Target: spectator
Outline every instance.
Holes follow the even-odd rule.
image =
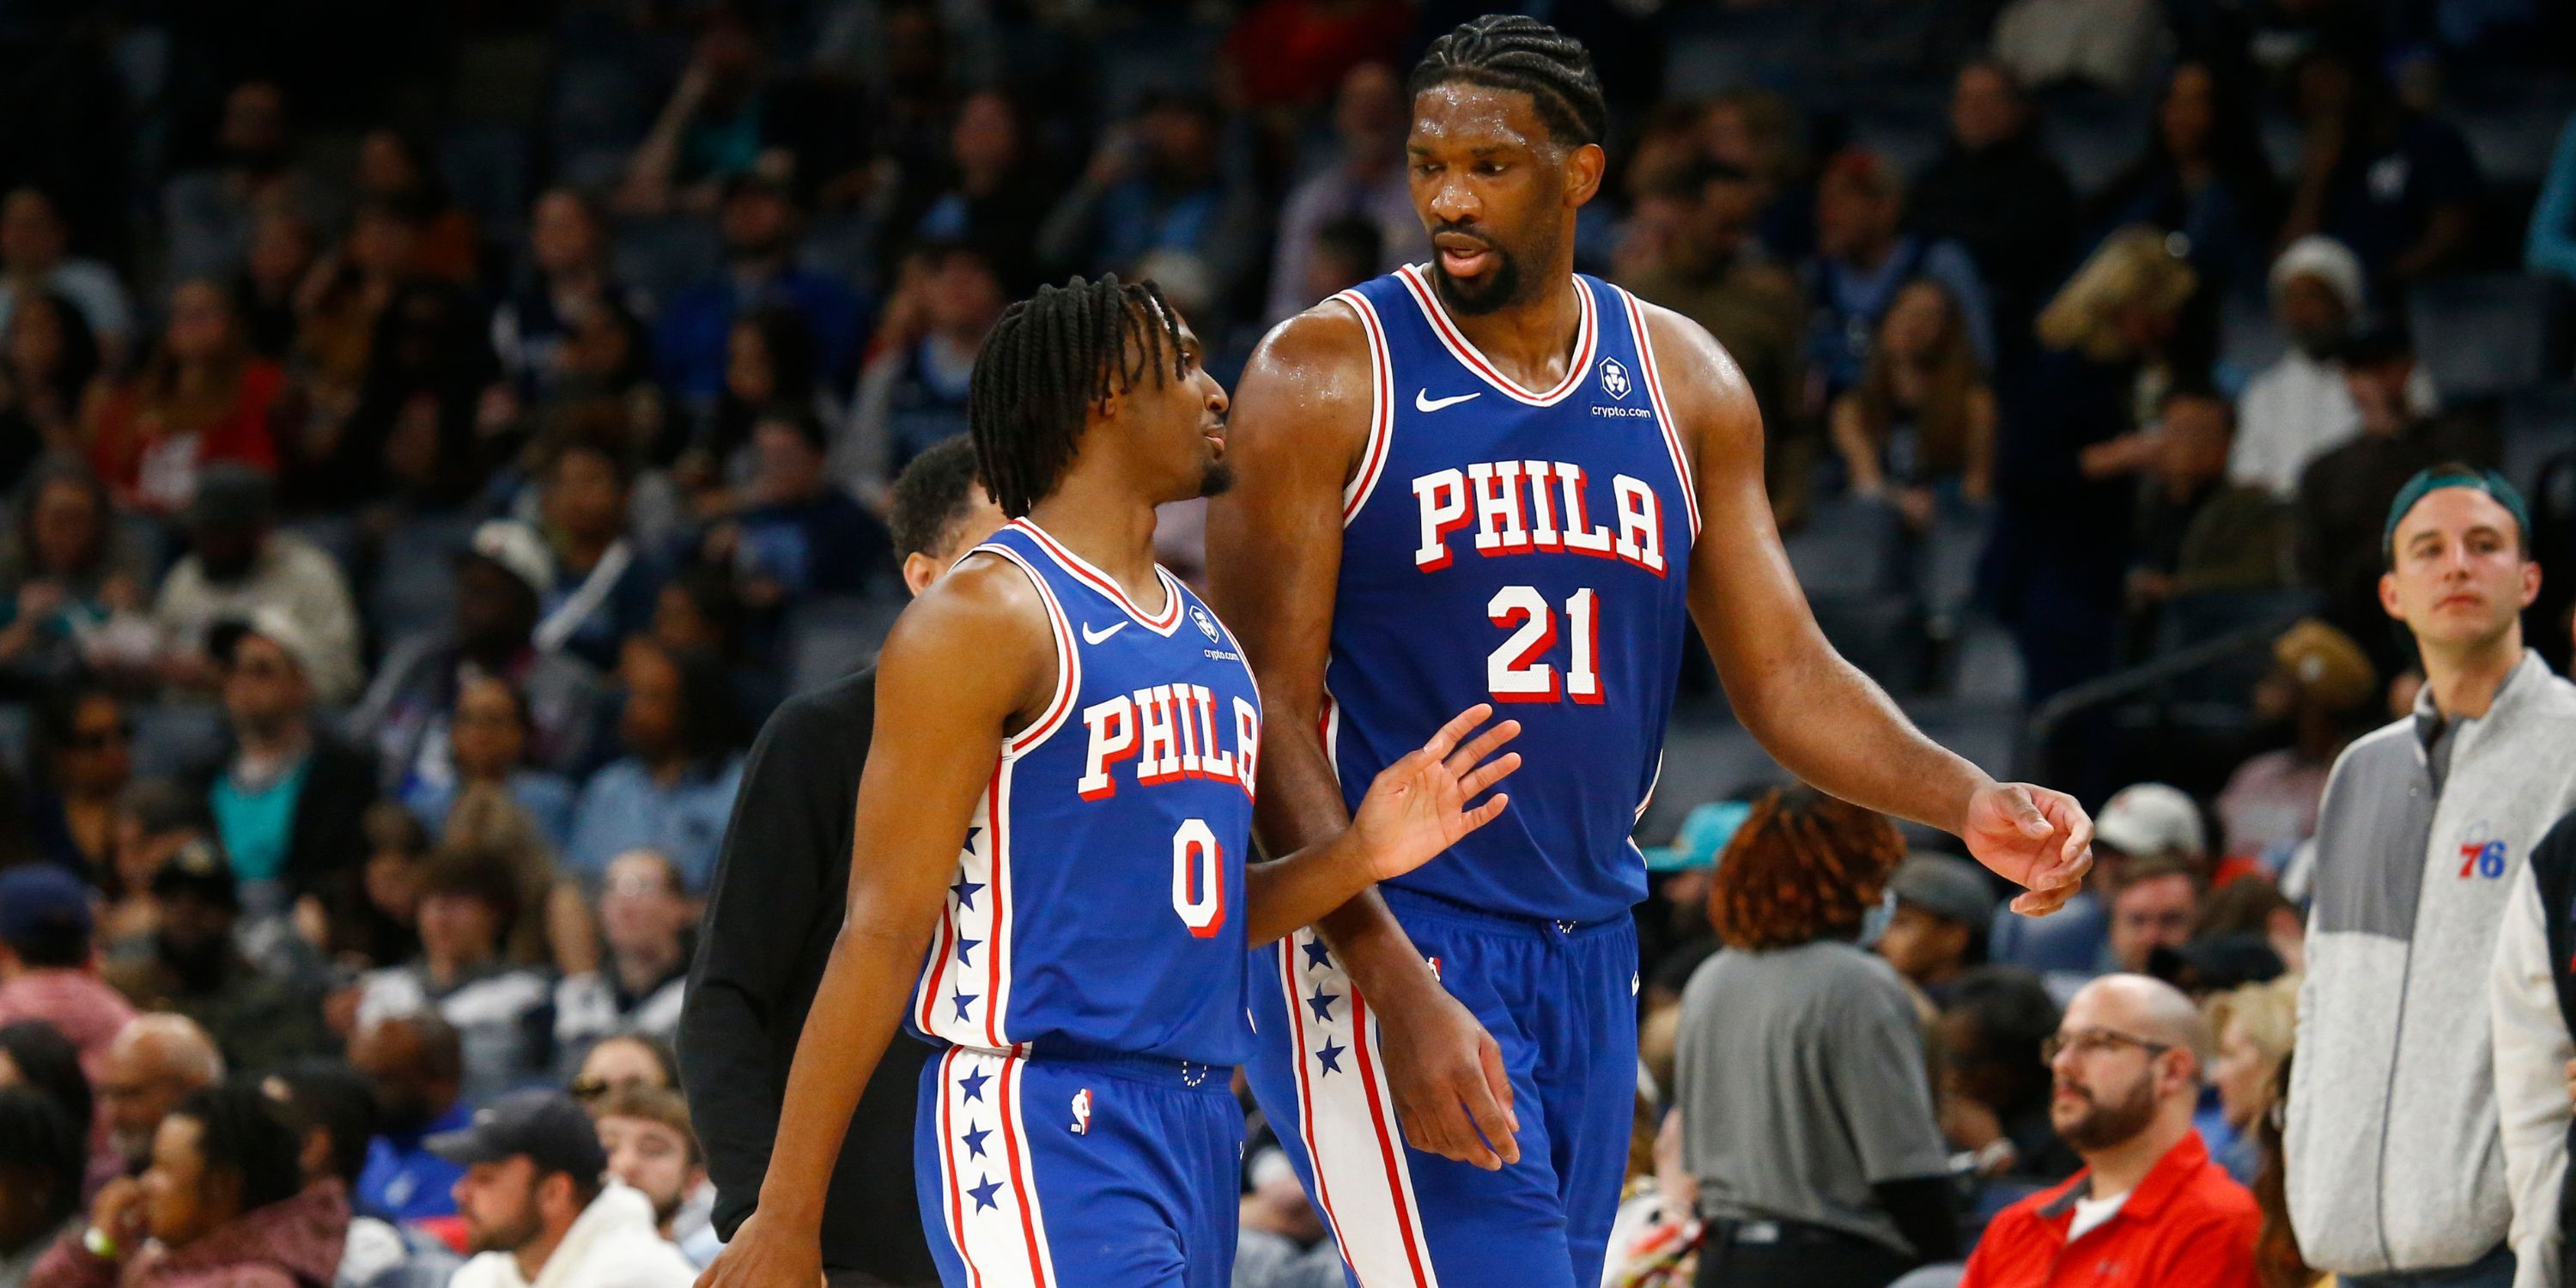
[[[2361,411],[2348,385],[2341,354],[2366,310],[2361,262],[2337,240],[2314,234],[2293,242],[2273,263],[2269,281],[2274,317],[2287,343],[2283,356],[2250,379],[2239,402],[2241,430],[2230,464],[2231,475],[2240,482],[2262,486],[2285,498],[2296,496],[2303,473],[2317,458],[2361,434]],[[2405,388],[2406,403],[2419,415],[2429,415],[2438,404],[2429,373],[2415,367]]]
[[[574,1101],[559,1091],[529,1091],[516,1094],[479,1116],[471,1128],[442,1136],[434,1148],[467,1171],[454,1190],[475,1254],[451,1281],[451,1288],[525,1288],[540,1281],[565,1288],[689,1288],[697,1272],[656,1229],[651,1200],[620,1182],[602,1179],[608,1160],[597,1129]]]
[[[296,1139],[255,1086],[210,1087],[192,1094],[160,1124],[141,1179],[114,1182],[96,1196],[86,1236],[63,1238],[28,1277],[28,1288],[294,1288],[330,1282],[341,1259],[350,1211],[337,1190],[304,1189]]]
[[[223,700],[233,746],[209,776],[208,799],[222,846],[254,917],[280,915],[301,899],[316,899],[326,912],[343,912],[356,902],[360,873],[354,862],[365,850],[360,818],[378,777],[374,758],[323,728],[314,716],[315,680],[329,664],[310,635],[292,618],[276,608],[259,608],[245,622],[220,625],[210,638],[211,651],[224,671]]]
[[[1669,846],[1644,848],[1650,887],[1646,898],[1637,908],[1641,963],[1651,963],[1640,991],[1641,1012],[1647,1015],[1677,1007],[1691,969],[1720,946],[1709,920],[1708,895],[1717,859],[1751,810],[1748,800],[1728,799],[1699,803],[1684,816]],[[1669,1086],[1668,1068],[1657,1075],[1658,1085]]]
[[[451,822],[461,801],[479,790],[503,795],[527,814],[549,847],[559,849],[569,836],[576,790],[566,777],[534,766],[529,757],[535,734],[526,697],[506,679],[472,673],[460,679],[450,723],[450,773],[437,783],[416,774],[404,784],[403,801],[432,835],[451,838]]]
[[[42,453],[77,457],[84,449],[79,418],[84,396],[102,367],[102,355],[88,324],[75,307],[58,294],[37,293],[20,302],[0,328],[0,432],[7,436],[0,448],[0,485],[14,492],[27,467]]]
[[[331,1190],[347,1205],[369,1157],[376,1113],[372,1090],[364,1079],[337,1061],[306,1060],[264,1078],[260,1087],[300,1143],[298,1158],[306,1191]],[[333,1288],[442,1288],[461,1262],[443,1246],[424,1238],[415,1239],[380,1217],[362,1214],[351,1217]]]
[[[1811,309],[1807,345],[1811,385],[1820,380],[1825,405],[1861,382],[1881,321],[1905,285],[1919,276],[1939,281],[1958,308],[1981,365],[1991,365],[1995,354],[1993,316],[1985,287],[1969,254],[1956,243],[1900,230],[1905,196],[1901,178],[1874,153],[1849,149],[1830,160],[1817,184],[1815,211],[1817,253],[1802,270],[1802,286]]]
[[[2256,686],[2253,708],[2268,727],[2289,726],[2291,745],[2251,756],[2234,771],[2215,803],[2228,857],[2255,857],[2268,871],[2286,872],[2293,851],[2316,833],[2318,807],[2331,765],[2353,738],[2365,730],[2379,686],[2368,658],[2350,637],[2314,617],[2300,621],[2273,642],[2273,667]]]
[[[1724,345],[1744,374],[1764,420],[1766,482],[1783,527],[1793,527],[1802,515],[1815,448],[1804,403],[1806,306],[1795,277],[1773,260],[1756,233],[1767,185],[1751,173],[1721,161],[1688,162],[1641,194],[1614,258],[1614,274],[1626,287],[1699,323]],[[1685,145],[1698,149],[1695,135]]]
[[[1228,31],[1219,57],[1244,107],[1257,112],[1308,109],[1320,103],[1336,84],[1346,86],[1352,74],[1392,58],[1412,27],[1412,6],[1335,3],[1330,0],[1260,0],[1245,7]]]
[[[112,953],[145,944],[158,921],[157,902],[149,895],[152,876],[179,848],[194,840],[211,840],[215,830],[204,792],[165,778],[147,778],[130,783],[116,801],[114,861],[100,883],[105,902],[95,939]]]
[[[2079,1169],[2081,1161],[2057,1135],[2051,1120],[2051,1080],[2041,1047],[2057,1029],[2061,1011],[2037,975],[2009,965],[1974,968],[1961,976],[1935,1026],[1944,1057],[1939,1104],[1944,1137],[1974,1156],[1974,1174],[1984,1182],[2002,1184],[2008,1196],[2065,1179]]]
[[[1014,299],[1037,286],[1039,277],[1026,233],[1043,222],[1051,200],[1043,160],[1035,154],[1032,127],[1020,102],[1004,89],[988,88],[969,94],[959,105],[949,129],[947,167],[938,180],[946,186],[922,192],[892,226],[923,242],[964,244],[979,251],[1002,284],[1003,294]],[[1409,201],[1403,206],[1407,220],[1412,219]]]
[[[2061,1137],[2083,1157],[2087,1168],[2070,1182],[2015,1204],[1992,1221],[1969,1264],[1962,1288],[2032,1288],[2052,1281],[2064,1256],[2082,1246],[2094,1282],[2109,1285],[2196,1284],[2219,1288],[2255,1288],[2254,1249],[2260,1218],[2252,1195],[2213,1162],[2193,1127],[2193,1112],[2212,1046],[2206,1023],[2186,998],[2169,985],[2130,974],[2096,980],[2076,996],[2046,1051],[2056,1082],[2050,1113]]]
[[[1997,903],[1991,884],[1975,864],[1946,854],[1920,853],[1908,857],[1895,871],[1888,884],[1894,912],[1873,948],[1908,982],[1922,991],[1938,1007],[1951,999],[1964,972],[1984,963],[1986,935]]]
[[[331,919],[320,942],[337,958],[363,968],[394,965],[412,959],[419,951],[417,932],[419,889],[431,849],[431,836],[406,806],[389,798],[380,798],[361,815],[368,846],[361,879],[366,899],[351,915]],[[335,1020],[335,1027],[352,1027]]]
[[[299,1058],[329,1052],[336,1046],[324,1023],[320,996],[286,973],[256,967],[235,944],[235,924],[241,911],[234,875],[211,845],[187,845],[156,873],[150,886],[160,914],[147,956],[134,956],[111,964],[108,977],[141,1008],[182,1015],[199,1024],[216,1043],[229,1068],[257,1075]]]
[[[412,214],[381,203],[362,203],[340,244],[315,264],[297,290],[294,358],[312,407],[312,422],[285,462],[292,497],[325,506],[344,501],[363,463],[345,439],[346,422],[358,403],[368,371],[378,323],[409,276],[423,228]]]
[[[619,855],[608,864],[597,904],[607,958],[597,970],[566,976],[554,986],[554,1039],[559,1067],[577,1068],[595,1043],[620,1033],[639,1032],[668,1043],[677,1035],[690,959],[690,930],[697,916],[671,860],[650,850],[632,850]]]
[[[113,269],[96,260],[68,256],[69,230],[53,198],[37,188],[21,186],[0,197],[0,328],[5,328],[18,301],[50,293],[69,301],[85,319],[111,369],[119,365],[132,335],[132,307]]]
[[[2198,914],[2202,888],[2200,875],[2180,861],[2160,854],[2130,860],[2110,903],[2109,946],[2111,963],[2125,973],[2144,973],[2154,950],[2178,948],[2189,942]]]
[[[2218,1041],[2207,1079],[2218,1091],[2221,1113],[2234,1138],[2218,1156],[2218,1162],[2240,1185],[2253,1186],[2261,1162],[2257,1125],[2278,1106],[2275,1094],[2279,1073],[2290,1054],[2295,1036],[2299,982],[2295,976],[2285,975],[2266,982],[2248,984],[2210,999],[2205,1008],[2211,1030]]]
[[[1995,404],[1957,306],[1940,283],[1926,276],[1904,285],[1882,319],[1860,384],[1836,399],[1831,409],[1833,438],[1856,493],[1892,504],[1912,531],[1927,531],[1939,516],[1990,502],[1994,482]]]
[[[218,283],[194,278],[177,284],[170,293],[168,321],[160,341],[133,380],[102,386],[83,408],[82,427],[94,467],[122,504],[158,515],[175,515],[187,510],[207,468],[215,462],[236,463],[270,475],[279,465],[271,428],[287,386],[283,368],[251,352],[229,297]]]
[[[2150,66],[2167,51],[2170,41],[2161,7],[2143,0],[2011,0],[1995,18],[1994,55],[2028,84],[2043,87],[2073,82],[2124,96],[2138,88]]]
[[[2030,321],[2063,271],[2076,218],[2075,194],[2063,170],[2041,145],[2020,77],[2001,61],[1967,62],[1955,76],[1949,108],[1949,137],[1941,154],[1914,179],[1905,224],[1922,238],[1951,242],[1967,250],[1990,297],[1992,337],[2013,352],[2024,347]],[[2111,0],[2127,8],[2149,8],[2135,0]]]
[[[2408,104],[2383,81],[2372,64],[2352,52],[2320,48],[2300,63],[2295,74],[2295,110],[2304,129],[2302,151],[2282,233],[2287,240],[2322,232],[2354,249],[2374,285],[2402,287],[2460,266],[2467,255],[2484,184],[2474,155],[2457,128]]]
[[[373,326],[363,377],[346,417],[334,435],[331,450],[306,461],[298,478],[307,502],[322,508],[347,508],[354,502],[389,499],[410,510],[444,511],[465,505],[490,468],[493,449],[478,436],[477,417],[495,374],[481,315],[463,288],[441,279],[415,277],[397,287]]]
[[[433,1011],[425,1010],[363,1022],[347,1051],[350,1065],[370,1086],[376,1110],[376,1131],[354,1189],[356,1210],[395,1223],[454,1216],[457,1210],[451,1189],[464,1170],[427,1149],[424,1143],[434,1135],[465,1129],[473,1120],[473,1107],[461,1097],[463,1070],[459,1032]]]
[[[222,622],[248,620],[265,608],[280,612],[311,647],[306,678],[318,703],[334,704],[348,700],[359,684],[357,613],[346,580],[333,559],[301,534],[273,530],[273,487],[266,478],[248,467],[225,463],[207,467],[185,514],[192,549],[166,575],[152,613],[165,641],[163,678],[184,689],[206,691],[221,687],[224,677],[209,648],[210,636]]]
[[[212,1038],[194,1021],[178,1014],[156,1013],[136,1017],[117,1033],[92,1079],[100,1112],[108,1128],[109,1139],[125,1162],[128,1176],[140,1170],[153,1157],[155,1136],[163,1121],[191,1096],[219,1084],[226,1074],[222,1058]]]
[[[892,575],[893,549],[884,524],[827,476],[828,446],[824,428],[808,413],[790,409],[758,419],[753,434],[753,475],[739,494],[745,508],[710,533],[704,554],[710,563],[731,564],[744,602],[756,610],[773,613],[790,602],[817,595],[861,595],[882,585]]]
[[[31,1088],[7,1085],[0,1079],[0,1288],[22,1288],[38,1260],[57,1242],[70,1234],[73,1221],[80,1214],[86,1153],[79,1124],[51,1098]]]
[[[2405,661],[2386,626],[2380,587],[2385,558],[2384,518],[2388,503],[2411,476],[2442,462],[2456,460],[2487,467],[2500,459],[2500,441],[2492,427],[2452,419],[2428,417],[2417,411],[2410,392],[2415,360],[2410,338],[2402,330],[2379,329],[2352,337],[2340,354],[2347,387],[2361,417],[2358,437],[2315,458],[2303,473],[2298,493],[2297,537],[2304,579],[2326,597],[2322,616],[2364,646],[2381,673],[2394,673]]]
[[[570,320],[553,354],[555,369],[547,399],[536,406],[532,417],[542,435],[624,444],[627,459],[669,463],[680,454],[686,423],[672,413],[652,371],[649,334],[635,313],[610,299]]]
[[[2195,945],[2226,941],[2263,944],[2284,975],[2305,972],[2305,916],[2303,910],[2284,895],[2279,886],[2263,875],[2249,874],[2237,877],[2205,897],[2192,937]],[[2260,966],[2259,955],[2239,951],[2238,960]]]
[[[701,216],[713,207],[726,181],[758,173],[765,163],[789,160],[775,152],[781,140],[779,105],[764,75],[763,43],[744,12],[717,8],[704,15],[692,43],[690,57],[664,107],[631,158],[615,197],[619,210],[630,215],[660,215],[674,208]]]
[[[1684,994],[1676,1082],[1687,1164],[1700,1181],[1700,1210],[1707,1223],[1700,1282],[1736,1285],[1880,1285],[1914,1265],[1955,1256],[1957,1232],[1917,1018],[1897,973],[1853,942],[1904,850],[1894,826],[1878,816],[1804,788],[1765,796],[1730,842],[1717,867],[1710,912],[1727,947],[1697,970]]]
[[[126,1160],[112,1137],[82,1067],[80,1052],[49,1022],[31,1019],[0,1024],[0,1087],[23,1086],[43,1094],[66,1112],[86,1142],[86,1162],[78,1193],[87,1196],[126,1171]]]
[[[368,972],[357,1011],[359,1026],[432,1008],[456,1030],[462,1045],[464,1100],[487,1105],[505,1091],[542,1076],[550,1066],[548,989],[542,974],[509,961],[503,950],[525,906],[524,883],[505,858],[488,852],[450,851],[434,859],[422,876],[418,916],[421,956],[409,963]]]
[[[2144,224],[2186,237],[2191,265],[2221,292],[2249,283],[2266,259],[2278,216],[2279,195],[2252,109],[2211,60],[2185,58],[2167,75],[2140,158],[2112,179],[2092,201],[2087,223],[2108,229]]]
[[[675,1089],[626,1086],[611,1091],[586,1108],[597,1125],[601,1146],[608,1156],[607,1175],[643,1194],[651,1203],[657,1232],[680,1249],[694,1267],[702,1270],[722,1248],[706,1218],[713,1198],[702,1151],[691,1125],[687,1104]]]
[[[2152,461],[2140,480],[2128,591],[2132,611],[2149,618],[2169,600],[2201,593],[2273,590],[2290,582],[2292,554],[2289,508],[2264,489],[2230,481],[2227,475],[2235,428],[2235,411],[2222,393],[2207,385],[2184,383],[2169,388],[2161,399]]]
[[[2132,860],[2161,859],[2206,878],[2209,874],[2206,828],[2198,807],[2188,794],[2165,783],[2139,783],[2123,789],[2106,802],[2096,821],[2096,868],[2104,872],[2114,889],[2125,889],[2132,879],[2128,873]],[[2107,820],[2110,834],[2103,835],[2102,824]]]
[[[1309,290],[1318,233],[1339,219],[1363,219],[1379,232],[1379,257],[1364,267],[1363,278],[1378,275],[1427,253],[1428,243],[1411,199],[1404,160],[1404,140],[1410,112],[1399,76],[1385,63],[1369,62],[1351,67],[1341,78],[1331,111],[1334,145],[1327,165],[1292,188],[1282,209],[1270,271],[1269,296],[1262,321],[1273,325],[1321,300]]]
[[[111,875],[117,855],[117,802],[131,780],[133,723],[115,693],[92,682],[77,682],[47,695],[36,711],[34,738],[36,788],[28,804],[38,856],[103,881]]]
[[[32,469],[6,545],[0,553],[0,663],[19,683],[40,688],[60,684],[85,664],[105,670],[148,663],[151,652],[150,626],[141,619],[142,596],[152,574],[151,556],[118,521],[107,490],[90,470],[72,458],[48,457]]]
[[[584,788],[575,810],[572,838],[563,857],[568,871],[588,883],[599,880],[616,854],[642,847],[670,857],[690,890],[704,890],[714,874],[717,852],[742,774],[738,714],[721,669],[706,655],[672,652],[641,637],[628,643],[620,675],[627,693],[618,731],[627,754],[601,769]]]
[[[1769,90],[1744,89],[1722,92],[1711,99],[1699,123],[1699,143],[1709,159],[1742,172],[1752,185],[1759,245],[1783,263],[1800,263],[1816,249],[1816,187],[1807,177],[1810,172],[1801,116],[1783,95]]]
[[[678,1058],[669,1043],[637,1031],[608,1036],[593,1044],[581,1062],[579,1071],[568,1085],[574,1096],[589,1105],[618,1087],[637,1086],[665,1090],[681,1090]]]
[[[591,746],[603,696],[601,678],[593,668],[568,653],[539,651],[532,643],[542,604],[554,586],[554,567],[541,538],[525,524],[495,519],[479,526],[457,563],[455,616],[451,628],[396,642],[351,721],[352,728],[373,729],[387,783],[398,788],[413,774],[436,780],[450,773],[440,752],[452,735],[448,717],[463,681],[473,674],[507,678],[526,695],[534,729],[533,755],[537,761],[563,773],[578,772],[592,762]]]
[[[417,220],[423,230],[409,267],[414,276],[459,282],[470,281],[478,268],[479,238],[472,218],[448,200],[444,182],[426,139],[397,127],[379,126],[360,138],[354,177],[358,199],[403,210]]]
[[[294,351],[299,321],[296,308],[301,287],[314,268],[318,255],[315,230],[308,220],[287,210],[268,210],[257,215],[251,223],[248,250],[241,268],[231,279],[231,291],[249,349],[263,359],[284,362]]]
[[[2441,1272],[2459,1284],[2504,1285],[2514,1281],[2517,1249],[2507,1244],[2514,1204],[2500,1148],[2488,970],[2528,849],[2576,800],[2564,749],[2576,735],[2576,691],[2524,648],[2519,616],[2536,592],[2540,570],[2528,560],[2524,502],[2502,477],[2442,470],[2411,479],[2387,509],[2381,603],[2413,635],[2427,678],[2412,716],[2353,742],[2337,761],[2321,808],[2310,938],[2287,1127],[2289,1208],[2307,1261],[2360,1288]]]
[[[837,412],[821,385],[813,336],[804,319],[792,309],[769,306],[736,320],[728,337],[723,392],[700,422],[676,471],[684,485],[696,490],[699,510],[719,512],[732,501],[726,489],[750,474],[750,440],[759,417],[781,410],[810,408],[829,425]]]
[[[168,243],[168,273],[174,278],[224,275],[236,269],[254,240],[253,225],[265,213],[288,212],[310,219],[316,216],[317,185],[290,160],[285,104],[280,87],[274,81],[255,79],[238,83],[226,93],[216,129],[214,165],[178,173],[161,191],[161,215]]]
[[[961,244],[933,244],[909,256],[887,329],[896,330],[892,316],[901,316],[903,333],[892,335],[863,370],[853,402],[849,430],[831,452],[831,473],[840,486],[882,513],[892,481],[910,461],[935,444],[965,434],[968,385],[975,359],[1005,303],[1000,279],[984,251]]]
[[[2571,114],[2568,125],[2562,128],[2529,223],[2524,260],[2527,272],[2553,276],[2567,284],[2576,285],[2576,114]]]
[[[752,1212],[776,1135],[784,1078],[837,934],[850,871],[855,799],[873,725],[876,671],[870,666],[791,698],[768,720],[751,752],[708,895],[704,947],[693,960],[679,1034],[691,1105],[719,1192],[713,1218],[716,1235],[729,1240]],[[877,1226],[884,1237],[863,1236],[872,1212],[903,1205],[913,1186],[910,1149],[924,1046],[890,1047],[860,1098],[827,1192],[821,1263],[837,1277],[864,1275],[895,1283],[926,1283],[937,1274],[918,1227]],[[1006,520],[978,478],[972,444],[953,439],[924,453],[895,482],[892,516],[905,588],[918,595]],[[593,1049],[591,1065],[607,1052],[636,1044],[611,1041]]]
[[[1104,132],[1080,181],[1057,203],[1036,235],[1039,258],[1055,271],[1138,273],[1140,265],[1155,252],[1172,252],[1197,262],[1222,301],[1247,280],[1258,250],[1259,214],[1253,194],[1227,174],[1222,120],[1214,102],[1185,94],[1159,93],[1147,97],[1134,119]]]
[[[135,1018],[132,1008],[100,978],[94,967],[92,893],[80,879],[51,864],[23,864],[0,871],[0,1024],[31,1019],[50,1023],[80,1051],[83,1068],[94,1080],[103,1076],[115,1038]]]
[[[737,320],[765,307],[782,307],[798,315],[815,338],[819,373],[837,388],[850,375],[863,329],[863,305],[857,296],[836,277],[798,266],[793,259],[798,211],[784,183],[748,170],[728,181],[718,217],[728,259],[724,275],[681,292],[664,310],[657,326],[655,348],[663,382],[676,396],[702,407],[714,403],[727,378],[728,342]]]
[[[614,666],[619,642],[648,625],[663,574],[659,564],[632,535],[629,508],[635,482],[632,459],[621,444],[604,438],[566,436],[555,441],[541,468],[540,506],[557,576],[554,590],[543,598],[533,642],[540,651],[567,650],[596,668]]]

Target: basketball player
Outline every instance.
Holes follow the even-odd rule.
[[[1628,837],[1654,786],[1687,627],[1697,624],[1739,718],[1787,770],[1840,798],[1957,832],[1983,863],[2028,888],[2014,907],[2035,914],[2062,904],[2089,863],[2090,820],[2063,794],[1997,782],[1927,739],[1820,635],[1784,557],[1763,488],[1761,423],[1742,374],[1701,327],[1572,269],[1576,215],[1602,183],[1605,103],[1586,50],[1536,19],[1489,15],[1435,41],[1412,75],[1408,174],[1434,259],[1344,292],[1283,324],[1263,343],[1241,383],[1234,452],[1242,485],[1209,515],[1211,597],[1242,630],[1270,715],[1256,825],[1268,852],[1285,854],[1337,834],[1360,788],[1469,701],[1513,704],[1529,760],[1507,815],[1447,854],[1289,937],[1256,966],[1254,1088],[1361,1288],[1509,1283],[1521,1288],[1590,1288],[1599,1281],[1626,1153],[1635,1074],[1633,903],[1645,894],[1645,868]]]
[[[813,1288],[825,1184],[861,1089],[901,1021],[945,1048],[924,1067],[916,1137],[917,1195],[943,1282],[954,1288],[1220,1288],[1233,1263],[1242,1123],[1228,1079],[1248,1053],[1247,952],[1458,841],[1507,806],[1501,794],[1467,807],[1517,764],[1508,720],[1459,745],[1493,710],[1478,702],[1385,772],[1343,831],[1275,863],[1246,863],[1261,735],[1257,689],[1232,635],[1152,557],[1155,505],[1221,489],[1226,395],[1201,367],[1199,343],[1152,287],[1105,280],[1043,291],[1004,314],[980,355],[970,390],[970,425],[984,479],[1011,522],[907,607],[883,647],[873,741],[859,786],[848,912],[790,1067],[775,1145],[756,1209],[703,1282],[728,1288]]]

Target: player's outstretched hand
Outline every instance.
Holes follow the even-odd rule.
[[[1989,783],[1972,797],[1963,836],[1973,856],[1988,868],[2028,889],[2009,905],[2017,913],[2036,916],[2054,912],[2078,891],[2091,864],[2092,820],[2074,799],[2061,792],[2021,783]]]
[[[756,1212],[738,1227],[734,1236],[696,1280],[693,1288],[823,1288],[824,1280],[818,1239],[800,1239],[771,1235],[761,1224],[761,1215]]]
[[[1385,880],[1411,872],[1500,814],[1509,800],[1500,792],[1471,808],[1468,804],[1517,768],[1522,760],[1517,752],[1494,754],[1521,731],[1519,721],[1498,722],[1461,747],[1461,741],[1494,714],[1491,704],[1478,704],[1452,719],[1427,742],[1378,774],[1353,817],[1352,828],[1370,867],[1371,881]]]

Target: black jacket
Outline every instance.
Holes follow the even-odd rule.
[[[362,873],[369,851],[363,827],[363,814],[378,794],[378,764],[373,754],[319,727],[313,729],[309,770],[297,798],[281,877],[291,897],[315,896],[336,921],[363,902]],[[201,795],[210,792],[239,754],[238,745],[228,745],[221,758],[196,777]]]
[[[691,1112],[717,1192],[713,1225],[727,1240],[753,1211],[774,1142],[791,1058],[844,916],[857,791],[873,725],[874,667],[788,699],[768,720],[751,752],[722,851],[687,988],[678,1047]],[[822,1224],[822,1261],[829,1270],[858,1270],[895,1282],[923,1282],[936,1277],[916,1211],[913,1145],[917,1083],[929,1048],[899,1035],[891,1042],[860,1102],[829,1185]]]
[[[2561,915],[2555,910],[2576,908],[2576,814],[2561,819],[2533,849],[2528,861],[2544,913],[2553,980],[2561,1015],[2572,1034],[2576,1034],[2576,915]],[[2576,1236],[2576,1186],[2562,1187],[2560,1222],[2562,1237]],[[2576,1150],[2576,1124],[2571,1124],[2569,1145]]]

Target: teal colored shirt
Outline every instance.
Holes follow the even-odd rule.
[[[237,877],[246,882],[275,880],[280,876],[288,853],[296,808],[312,764],[309,757],[263,789],[252,792],[239,787],[230,775],[219,776],[210,793],[210,802],[222,843]]]

